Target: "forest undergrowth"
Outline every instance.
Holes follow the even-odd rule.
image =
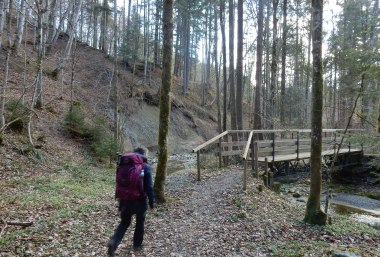
[[[202,170],[202,181],[197,181],[196,170],[184,170],[169,175],[166,186],[168,202],[147,212],[146,230],[143,249],[135,252],[132,247],[132,228],[130,228],[118,250],[118,256],[327,256],[334,250],[354,251],[362,256],[380,256],[380,232],[366,225],[336,214],[332,215],[332,224],[322,227],[303,224],[304,208],[267,189],[260,192],[257,187],[260,182],[250,176],[247,192],[242,191],[242,170],[238,167],[231,167],[220,170]],[[75,166],[68,164],[49,174],[43,174],[1,182],[2,192],[0,206],[0,215],[2,219],[0,239],[0,256],[106,256],[106,244],[118,222],[116,203],[113,198],[114,188],[114,168],[94,167],[86,162]],[[32,222],[32,226],[24,227],[3,224],[11,221]]]

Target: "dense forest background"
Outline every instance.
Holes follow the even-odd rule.
[[[302,1],[228,1],[192,1],[178,0],[174,4],[173,72],[175,79],[174,90],[184,97],[190,93],[198,96],[202,107],[214,106],[218,117],[219,131],[229,129],[310,128],[311,78],[312,72],[310,3]],[[121,70],[129,70],[146,87],[152,86],[162,63],[162,1],[139,1],[88,1],[84,0],[68,1],[25,1],[3,0],[0,4],[0,30],[3,68],[0,101],[0,126],[3,130],[11,120],[5,116],[5,107],[10,100],[9,93],[20,96],[30,111],[45,105],[44,97],[46,90],[43,77],[47,75],[58,80],[71,79],[71,101],[75,102],[75,74],[80,67],[75,66],[77,44],[86,45],[102,51],[105,56],[109,56],[115,64],[108,72],[106,81],[111,87],[107,101],[115,131],[123,131],[120,126],[119,108],[125,108],[125,104],[120,105],[118,95],[128,94],[117,78]],[[359,100],[351,127],[375,129],[378,116],[379,78],[379,4],[377,0],[371,1],[346,0],[326,4],[323,45],[324,91],[323,128],[341,128],[346,126],[356,98]],[[24,84],[14,86],[9,79],[9,70],[16,58],[24,58],[27,64],[33,58],[33,71],[23,72],[35,76],[32,86],[24,77]],[[66,37],[65,45],[58,51],[53,50],[62,37]],[[33,46],[31,58],[26,52],[29,45]],[[20,63],[18,69],[28,69]]]

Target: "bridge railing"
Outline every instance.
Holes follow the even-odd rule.
[[[201,180],[201,172],[200,157],[201,151],[206,151],[209,147],[217,148],[217,152],[219,161],[219,167],[222,167],[223,159],[225,165],[228,166],[229,162],[229,157],[234,156],[238,156],[243,159],[244,164],[243,181],[243,189],[246,190],[247,176],[248,159],[252,159],[252,173],[255,169],[257,178],[259,176],[258,165],[258,155],[257,142],[265,140],[268,141],[272,148],[271,154],[274,161],[276,150],[276,143],[281,142],[278,140],[291,139],[296,140],[297,150],[297,157],[299,153],[300,140],[310,139],[311,133],[310,129],[290,129],[286,130],[231,130],[225,131],[204,143],[193,149],[193,152],[197,154],[197,172],[198,180]],[[342,133],[346,130],[343,129],[323,129],[322,131],[324,139],[330,137],[332,142],[334,142],[332,147],[336,146],[337,139],[337,134]],[[346,132],[352,133],[360,131],[362,130],[358,130],[351,129]],[[341,137],[347,137],[350,135],[338,135]]]

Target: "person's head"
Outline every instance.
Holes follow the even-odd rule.
[[[141,147],[136,147],[138,148],[135,148],[133,152],[136,153],[140,154],[144,156],[147,156],[147,150],[145,148]]]

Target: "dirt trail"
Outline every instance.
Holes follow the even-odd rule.
[[[234,171],[223,171],[208,176],[200,182],[195,182],[195,174],[181,173],[183,174],[174,174],[169,178],[169,182],[167,186],[169,199],[168,205],[175,204],[175,209],[171,206],[169,210],[162,206],[148,214],[146,226],[145,246],[141,251],[134,253],[130,248],[132,236],[130,231],[120,247],[119,252],[119,256],[129,256],[133,254],[137,256],[259,256],[255,253],[250,252],[240,244],[241,236],[234,238],[233,234],[240,233],[247,233],[236,223],[231,223],[231,214],[236,207],[231,204],[231,200],[228,196],[228,192],[241,189],[241,179],[242,171]],[[170,203],[174,196],[179,198],[174,202]]]

